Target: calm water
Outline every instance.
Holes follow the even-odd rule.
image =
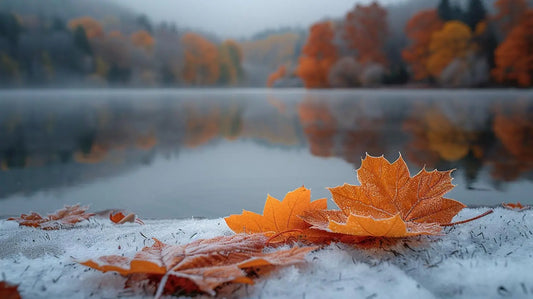
[[[472,206],[492,206],[504,202],[533,203],[533,91],[445,91],[361,90],[339,91],[272,90],[212,90],[129,90],[91,91],[84,90],[0,91],[0,217],[33,211],[50,213],[66,204],[90,204],[93,211],[115,208],[127,208],[146,218],[218,217],[240,212],[244,209],[261,212],[267,193],[281,199],[286,192],[302,185],[311,188],[313,198],[330,197],[326,187],[356,182],[355,172],[365,154],[382,155],[393,161],[401,152],[413,175],[423,167],[442,170],[455,168],[454,182],[457,186],[448,196]]]

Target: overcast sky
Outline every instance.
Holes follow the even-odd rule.
[[[368,3],[372,0],[113,0],[136,11],[147,15],[154,21],[173,21],[180,27],[198,28],[225,37],[231,37],[236,38],[249,36],[264,29],[286,26],[298,26],[307,27],[311,24],[324,18],[331,17],[337,18],[342,16],[357,3]],[[382,4],[394,2],[399,0],[380,0]]]

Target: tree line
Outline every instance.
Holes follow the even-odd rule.
[[[243,78],[241,46],[233,40],[218,41],[218,39],[193,32],[180,31],[174,24],[162,23],[154,26],[146,16],[138,16],[134,23],[122,23],[118,18],[110,16],[101,19],[85,16],[70,19],[66,21],[58,17],[51,17],[36,15],[23,15],[0,11],[0,84],[4,86],[115,86],[172,86],[239,85]]]
[[[57,16],[19,9],[16,13],[8,10],[0,11],[0,86],[83,86],[96,87],[119,86],[261,86],[323,88],[373,87],[387,85],[415,87],[471,87],[510,86],[529,87],[533,85],[533,11],[525,0],[467,0],[435,0],[432,8],[429,1],[412,1],[404,5],[413,7],[405,21],[398,22],[398,15],[407,14],[400,6],[385,7],[376,2],[366,5],[358,4],[341,19],[321,21],[312,25],[308,31],[289,28],[265,31],[245,40],[223,40],[213,35],[181,29],[171,23],[154,24],[144,15],[121,19],[119,11],[89,16],[69,17],[65,14]]]
[[[289,78],[300,78],[307,88],[350,87],[392,85],[460,87],[508,86],[529,87],[533,85],[533,11],[524,0],[498,0],[494,2],[494,13],[489,13],[482,0],[469,0],[463,9],[457,1],[441,0],[435,8],[418,11],[407,22],[402,37],[394,36],[388,22],[388,10],[377,2],[366,5],[358,4],[340,20],[329,20],[316,23],[311,26],[307,40],[302,49],[297,65],[282,65],[268,77],[267,86],[274,86]],[[401,38],[408,38],[407,47],[399,47]]]

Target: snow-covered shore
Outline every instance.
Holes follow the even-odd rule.
[[[523,298],[533,298],[533,210],[518,212],[497,208],[493,214],[472,222],[445,229],[445,234],[441,236],[420,237],[390,241],[381,241],[362,247],[354,247],[342,244],[333,244],[307,255],[308,264],[280,269],[256,281],[254,286],[224,287],[219,294],[225,297],[300,298],[335,298],[339,297],[366,298],[498,298],[502,297]],[[47,231],[20,226],[14,221],[0,220],[0,279],[18,285],[22,298],[114,298],[122,296],[136,298],[151,298],[150,294],[137,290],[133,292],[122,287],[126,279],[115,273],[102,273],[75,263],[74,259],[82,260],[112,254],[132,256],[143,247],[152,245],[152,236],[168,244],[184,244],[193,240],[232,234],[223,219],[205,220],[145,220],[145,225],[132,224],[116,225],[105,219],[90,219],[70,229]],[[464,209],[453,221],[470,218],[486,211],[482,209]]]

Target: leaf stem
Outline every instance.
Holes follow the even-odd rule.
[[[441,226],[452,226],[460,224],[462,224],[473,221],[486,216],[494,212],[493,211],[492,209],[491,209],[482,214],[472,218],[460,221],[445,224],[441,224]]]

